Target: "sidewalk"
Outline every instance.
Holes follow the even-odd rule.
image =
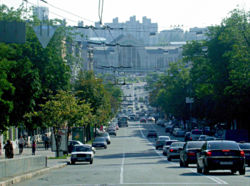
[[[66,166],[68,161],[69,161],[69,157],[68,159],[47,159],[47,167],[36,171],[26,173],[21,175],[16,175],[18,176],[4,178],[0,179],[0,186],[5,186],[14,184],[19,182],[24,181],[28,179],[31,179],[32,177],[40,175],[45,174],[52,170],[65,167]],[[36,155],[40,155],[50,157],[55,157],[55,152],[51,152],[51,151],[50,147],[49,150],[45,150],[45,149],[41,147],[36,149]],[[18,148],[14,150],[14,158],[21,157],[30,156],[32,155],[31,148],[24,148],[23,152],[20,156],[19,154],[19,150]],[[0,155],[0,160],[5,159],[5,156],[3,151],[1,157]]]

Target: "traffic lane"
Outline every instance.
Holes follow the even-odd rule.
[[[126,154],[134,154],[132,155],[138,154],[133,158],[126,158],[124,167],[125,173],[124,177],[125,183],[133,184],[146,185],[150,184],[153,185],[167,185],[171,184],[180,185],[205,185],[203,184],[211,185],[220,183],[222,182],[216,181],[200,174],[198,174],[191,168],[180,168],[178,163],[172,162],[167,161],[166,157],[162,156],[155,148],[152,144],[145,136],[147,131],[140,126],[140,124],[130,124],[129,131],[134,138],[131,138],[131,143],[135,141],[140,141],[140,143],[134,143],[134,145],[127,149]]]
[[[31,185],[29,186],[38,185],[42,185],[40,186],[49,185],[57,185],[94,184],[115,184],[115,185],[120,183],[120,176],[121,166],[123,154],[123,150],[124,146],[123,147],[124,140],[128,137],[126,133],[127,128],[121,128],[118,132],[118,136],[112,136],[111,143],[107,149],[97,149],[93,164],[91,165],[88,163],[76,163],[76,165],[69,165],[64,168],[55,170],[50,172],[49,173],[18,184],[17,185],[24,186]]]
[[[237,171],[237,173],[233,175],[227,170],[222,170],[210,171],[209,178],[216,180],[222,184],[228,183],[231,185],[250,185],[250,167],[246,167],[246,175],[239,175]],[[151,126],[147,124],[145,124],[141,127],[144,129],[142,129],[145,136],[147,134],[147,130],[151,129],[156,126],[153,123]],[[192,164],[188,167],[192,167],[192,169],[190,169],[191,172],[196,173],[196,164]],[[179,167],[179,161],[180,160],[176,159],[174,163]],[[154,139],[148,139],[151,143],[153,147],[154,144]],[[157,153],[161,154],[163,152],[158,150]],[[159,132],[161,133],[161,130],[159,129],[160,130]]]

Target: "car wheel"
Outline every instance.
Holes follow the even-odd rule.
[[[158,147],[156,147],[156,150],[158,150]]]
[[[163,152],[163,155],[166,156],[166,152]]]
[[[197,173],[202,173],[202,169],[200,167],[198,163],[197,164]]]
[[[109,140],[107,144],[110,144],[111,142]]]
[[[93,164],[93,158],[90,162],[90,164]]]
[[[107,146],[104,146],[104,149],[107,149]]]
[[[170,157],[166,158],[169,160],[167,161],[171,161],[171,158]]]
[[[71,161],[71,164],[74,165],[75,163],[75,161]]]
[[[245,167],[243,167],[243,168],[239,170],[239,174],[241,175],[245,175]]]
[[[183,164],[184,167],[188,167],[188,163],[184,161]]]

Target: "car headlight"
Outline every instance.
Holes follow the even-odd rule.
[[[73,158],[76,158],[77,156],[78,155],[74,154],[70,156]]]

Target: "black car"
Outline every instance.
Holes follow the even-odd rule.
[[[107,147],[107,142],[105,138],[103,137],[99,137],[95,138],[92,144],[92,147],[102,147],[106,149]]]
[[[249,165],[247,166],[250,166],[250,143],[239,143],[239,147],[244,151],[245,155],[245,163]]]
[[[149,130],[147,136],[148,137],[153,137],[157,138],[158,136],[156,131],[154,130]]]
[[[188,164],[196,164],[197,162],[197,160],[196,153],[201,151],[201,149],[202,145],[206,142],[202,141],[188,141],[190,142],[186,142],[183,147],[183,150],[181,150],[180,155],[180,167],[188,167]]]
[[[201,152],[197,153],[197,172],[199,173],[208,174],[210,170],[231,170],[232,175],[233,174],[237,172],[235,171],[239,171],[240,175],[244,175],[245,173],[245,156],[244,151],[240,149],[239,145],[234,141],[225,141],[221,140],[223,141],[208,141],[203,144]]]

